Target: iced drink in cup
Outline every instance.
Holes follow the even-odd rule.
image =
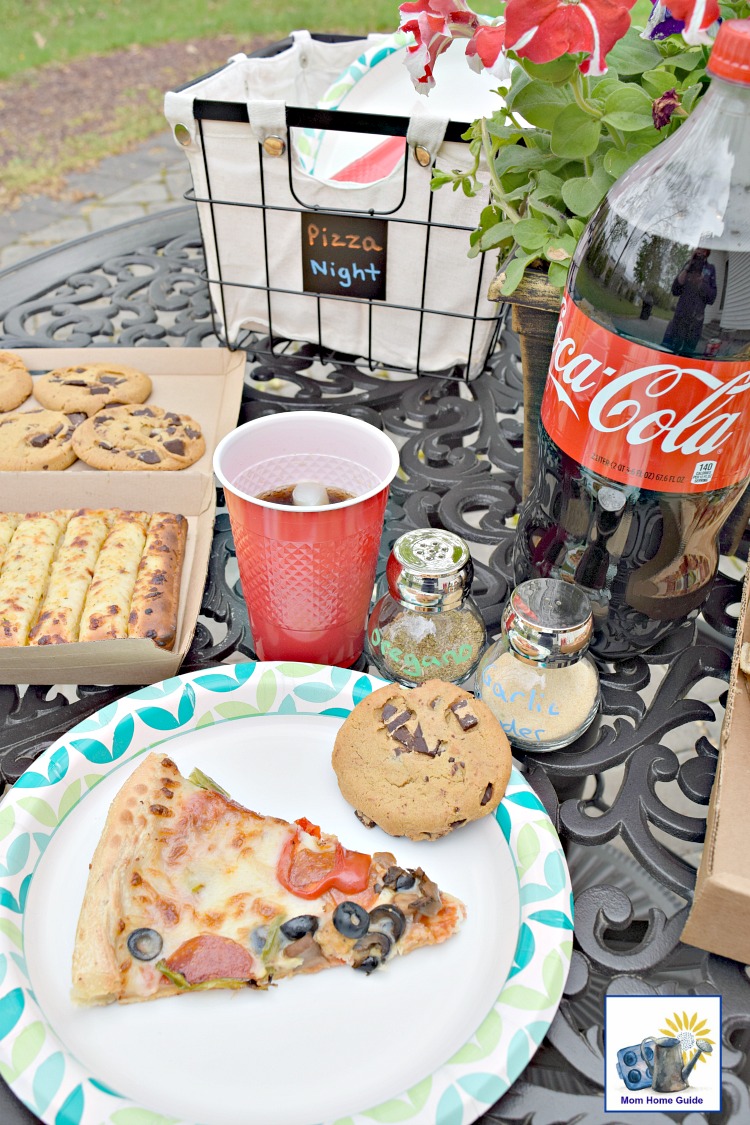
[[[242,589],[247,604],[255,651],[260,659],[298,660],[349,667],[363,651],[365,624],[373,587],[389,485],[399,466],[398,449],[390,439],[369,423],[330,412],[296,411],[256,419],[235,429],[220,442],[214,454],[214,470],[224,490],[236,547]],[[321,500],[328,489],[334,499],[343,492],[351,499],[300,506],[258,498],[271,493],[282,495],[298,485],[297,498]]]

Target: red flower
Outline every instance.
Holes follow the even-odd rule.
[[[683,36],[688,43],[695,44],[712,42],[711,37],[706,34],[707,30],[720,16],[718,0],[669,0],[667,6],[673,17],[684,22]]]
[[[427,93],[435,84],[433,72],[436,59],[450,44],[454,37],[471,38],[479,23],[477,15],[469,8],[465,0],[414,0],[401,4],[399,9],[401,16],[400,30],[414,35],[415,43],[407,48],[407,66],[415,86],[420,92]]]
[[[586,53],[589,57],[579,65],[584,74],[600,75],[606,72],[606,55],[628,30],[631,22],[629,11],[636,0],[509,0],[505,9],[506,27],[506,47],[535,63],[549,62],[565,54]],[[703,0],[713,4],[717,0]]]
[[[478,72],[484,68],[499,79],[507,79],[510,74],[504,49],[506,29],[502,24],[494,26],[480,26],[476,31],[466,47],[466,57],[472,69]]]

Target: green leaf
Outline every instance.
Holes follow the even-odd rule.
[[[479,232],[480,236],[478,240],[479,248],[483,251],[497,247],[504,241],[513,237],[514,223],[509,220],[495,224],[486,230]]]
[[[605,114],[616,112],[628,112],[651,119],[652,100],[646,92],[635,84],[618,83],[618,87],[609,94],[605,100],[604,105]]]
[[[612,149],[607,152],[603,161],[603,167],[610,175],[617,179],[640,158],[651,150],[649,145],[633,144],[624,149]]]
[[[681,103],[682,109],[687,113],[691,113],[697,101],[702,95],[705,88],[700,82],[685,89],[681,95]]]
[[[565,262],[569,262],[573,255],[577,244],[577,239],[571,235],[565,234],[555,234],[548,242],[544,250],[544,254],[548,261],[555,263]]]
[[[549,232],[547,224],[543,220],[536,218],[523,218],[514,225],[513,233],[518,244],[526,251],[535,251],[543,248],[549,237]]]
[[[570,100],[564,90],[556,86],[533,82],[521,90],[514,99],[512,105],[513,111],[518,114],[528,122],[536,127],[551,130],[558,115],[565,106],[570,104]]]
[[[557,156],[572,159],[585,158],[595,151],[599,142],[601,126],[599,121],[589,116],[575,104],[569,104],[557,116],[551,133],[551,150]]]
[[[188,780],[196,786],[209,791],[214,791],[227,799],[231,799],[228,792],[210,777],[197,767],[195,767],[188,776]]]
[[[643,88],[654,98],[660,97],[663,93],[675,87],[675,78],[672,72],[662,69],[658,69],[644,72],[641,78]]]
[[[533,79],[555,85],[567,83],[573,76],[578,64],[576,59],[568,55],[564,55],[560,58],[544,64],[533,63],[526,59],[518,60],[526,73]]]
[[[501,149],[495,157],[495,165],[498,176],[502,176],[507,172],[527,172],[531,170],[542,168],[548,159],[546,154],[536,149],[530,149],[519,144],[506,146]],[[513,183],[512,187],[519,186]],[[504,183],[504,187],[510,186]]]
[[[615,112],[605,114],[602,120],[606,124],[622,132],[639,132],[643,130],[647,127],[653,128],[652,117],[641,114],[625,111],[613,111]]]
[[[548,282],[553,288],[564,289],[566,282],[571,262],[563,263],[558,263],[554,262],[549,264],[548,275]]]
[[[635,27],[631,27],[625,35],[606,56],[607,65],[613,67],[619,75],[638,75],[657,66],[662,60],[661,53],[654,43],[640,38],[640,33]]]
[[[692,71],[702,62],[703,54],[701,47],[693,47],[669,58],[668,63],[677,70],[686,71]]]
[[[0,932],[10,939],[14,944],[21,948],[23,947],[23,936],[20,929],[14,923],[9,920],[4,918],[0,918]]]
[[[586,224],[579,219],[573,218],[569,218],[567,223],[568,227],[576,241],[580,238],[584,231]]]
[[[603,198],[607,189],[599,184],[593,177],[578,177],[565,181],[562,190],[563,199],[568,209],[576,215],[587,217],[591,215]]]
[[[538,253],[532,252],[524,255],[516,256],[506,267],[504,271],[504,278],[501,284],[500,290],[501,294],[507,296],[512,294],[521,282],[526,268],[530,263],[538,257]]]

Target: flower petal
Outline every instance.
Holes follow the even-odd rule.
[[[683,32],[686,42],[692,45],[709,44],[713,41],[713,35],[708,32],[720,17],[718,0],[669,0],[668,7],[673,17],[684,22],[685,26]]]
[[[582,0],[574,4],[561,0],[508,0],[505,11],[506,25],[506,47],[535,63],[549,62],[567,53],[573,54],[584,53],[590,56],[582,62],[580,69],[585,74],[600,75],[606,72],[606,55],[630,28],[629,10],[636,0]]]

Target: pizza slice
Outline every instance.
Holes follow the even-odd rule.
[[[439,890],[421,869],[401,868],[390,853],[365,854],[349,850],[304,818],[293,823],[248,811],[198,770],[186,779],[167,756],[151,752],[124,784],[113,801],[90,870],[75,937],[72,999],[86,1005],[141,1001],[204,989],[253,987],[263,989],[285,977],[346,964],[367,974],[397,955],[444,941],[456,932],[466,914],[461,901]]]

